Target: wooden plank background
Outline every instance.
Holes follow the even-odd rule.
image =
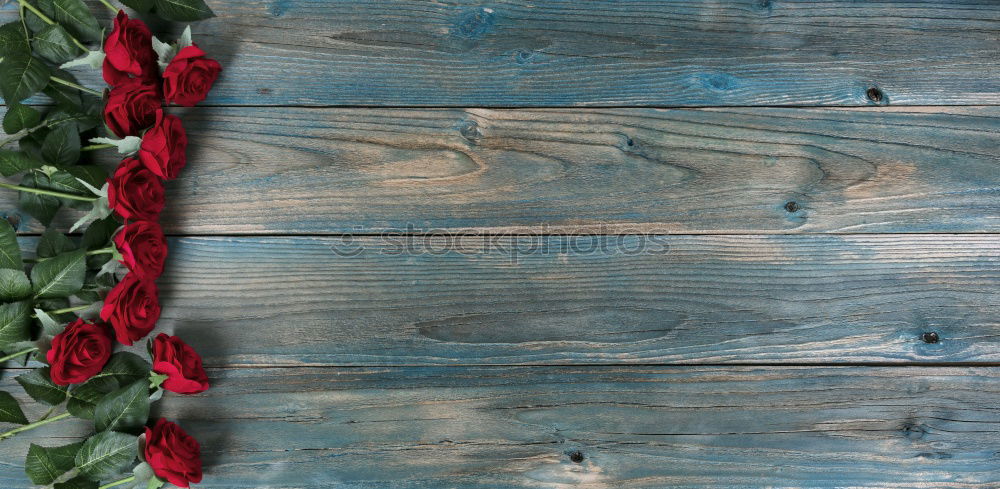
[[[180,334],[204,354],[214,388],[197,397],[166,396],[156,413],[179,421],[203,442],[207,488],[757,488],[1000,488],[1000,150],[1000,4],[993,0],[851,2],[758,0],[643,1],[208,0],[220,17],[195,25],[195,41],[225,64],[224,74],[205,106],[177,110],[191,135],[190,166],[169,187],[163,225],[171,236],[167,272],[159,282],[164,308],[159,330]],[[66,423],[0,445],[0,487],[28,488],[21,465],[29,440],[55,446],[88,433],[87,423]],[[32,247],[41,226],[16,209],[16,196],[0,192],[0,214],[17,224],[25,247]],[[0,372],[0,389],[12,389],[16,368]],[[16,19],[15,5],[0,6],[0,23]],[[84,84],[101,86],[96,73],[79,73]]]

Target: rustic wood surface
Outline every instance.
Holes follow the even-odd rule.
[[[210,0],[219,18],[197,24],[194,40],[223,61],[226,71],[208,103],[229,105],[528,106],[628,105],[632,106],[869,105],[868,88],[882,89],[881,103],[915,105],[1000,103],[1000,83],[996,60],[1000,45],[1000,12],[994,0],[951,0],[944,2],[893,0],[883,2],[754,0],[688,1],[621,0],[606,2],[500,0],[496,1],[354,0]],[[5,8],[0,23],[15,19],[16,11],[12,3]],[[94,0],[94,11],[108,15]]]
[[[337,488],[603,488],[832,487],[993,489],[1000,485],[997,445],[1000,430],[1000,368],[924,368],[572,367],[520,367],[212,369],[212,390],[191,398],[169,395],[159,404],[158,414],[177,420],[202,440],[206,470],[204,487],[242,489]],[[6,441],[3,449],[21,455],[30,439],[49,445],[65,444],[64,436],[86,431],[85,422],[66,421],[68,428],[42,428],[35,434]],[[13,489],[28,487],[17,465],[21,456],[3,457],[0,485]]]
[[[1000,226],[1000,107],[960,107],[952,108],[798,109],[768,108],[692,110],[619,109],[529,110],[449,110],[254,108],[203,108],[181,111],[193,143],[184,177],[169,184],[170,203],[162,220],[169,234],[301,234],[449,229],[477,232],[721,233],[880,232],[997,232]],[[0,192],[0,210],[21,216],[23,232],[41,229],[25,214],[16,212],[16,194]]]
[[[226,70],[204,107],[178,110],[191,136],[190,163],[180,179],[171,183],[163,225],[172,236],[167,272],[159,281],[164,308],[159,330],[180,334],[206,357],[213,389],[194,397],[167,396],[154,414],[178,420],[203,442],[207,489],[560,488],[855,488],[994,489],[1000,486],[1000,225],[1000,5],[994,0],[853,2],[780,0],[646,1],[208,0],[220,17],[194,26],[195,41],[223,63]],[[0,488],[29,488],[21,466],[29,442],[62,445],[90,432],[86,422],[66,422],[0,444]],[[14,193],[0,191],[0,214],[18,224],[23,243],[31,248],[41,227],[17,209]],[[0,370],[0,388],[24,398],[11,369]],[[16,19],[16,4],[0,5],[0,24]],[[101,86],[97,73],[75,69],[84,85]],[[31,419],[42,412],[26,401]]]

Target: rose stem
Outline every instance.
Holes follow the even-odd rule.
[[[2,363],[12,359],[38,350],[38,347],[32,347],[19,352],[14,353],[0,358],[0,363]]]
[[[103,97],[103,93],[80,85],[64,79],[54,76],[50,76],[50,80],[57,83],[79,90],[83,92],[100,98]]]
[[[25,0],[18,0],[19,4],[39,17],[41,20],[50,25],[57,25],[57,23],[36,8]],[[90,53],[89,49],[74,37],[66,32],[72,42],[85,53]]]
[[[61,198],[92,202],[99,199],[95,197],[71,194],[49,190],[22,186],[5,183],[0,183],[0,188],[5,188],[43,195],[46,195]]]
[[[50,315],[53,314],[60,314],[84,310],[92,306],[92,304],[87,304],[89,305],[85,305],[70,307],[48,311],[44,311],[45,313]],[[34,314],[30,317],[37,318],[37,315]]]
[[[12,437],[17,434],[46,424],[70,417],[72,415],[68,412],[54,417],[40,420],[0,434],[0,440],[3,440]]]
[[[109,489],[109,488],[128,483],[133,481],[136,477],[134,475],[124,479],[106,484],[99,487],[98,489]]]
[[[113,144],[95,144],[86,146],[80,148],[80,151],[90,151],[104,149],[117,147]]]
[[[117,14],[119,11],[119,9],[115,7],[106,0],[100,0],[101,3],[114,13]]]

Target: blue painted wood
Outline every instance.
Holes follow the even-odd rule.
[[[326,368],[213,369],[209,373],[213,388],[195,397],[166,396],[157,409],[159,415],[177,420],[202,442],[206,473],[202,487],[223,489],[352,488],[472,489],[562,487],[611,488],[745,488],[750,487],[991,489],[1000,486],[996,441],[1000,431],[1000,368],[988,368],[566,367]],[[13,489],[29,487],[19,467],[29,441],[50,445],[65,444],[64,434],[82,434],[89,427],[73,423],[59,431],[45,427],[31,436],[11,439],[2,445],[0,486]],[[9,377],[0,382],[0,389],[13,386]]]
[[[195,26],[195,39],[227,67],[208,103],[229,105],[500,106],[577,106],[581,105],[676,106],[789,105],[924,105],[1000,103],[1000,79],[996,75],[1000,13],[994,0],[954,0],[943,2],[896,0],[880,2],[771,0],[671,1],[622,0],[606,2],[500,0],[485,2],[466,0],[427,2],[423,0],[210,0],[218,18]],[[13,2],[0,11],[0,23],[15,19]],[[879,103],[869,99],[867,90],[880,89]],[[93,11],[108,15],[94,0]],[[84,79],[96,83],[96,73]]]
[[[294,108],[199,108],[181,113],[191,136],[190,161],[182,177],[168,185],[170,201],[162,219],[169,233],[179,234],[262,233],[293,234],[450,230],[473,232],[570,233],[749,233],[1000,232],[1000,107],[965,107],[924,109],[759,109],[664,110],[644,109],[494,110],[320,109]],[[41,228],[17,210],[14,192],[0,192],[0,211],[22,217],[22,231],[36,232]],[[67,228],[78,216],[68,214],[62,225]],[[106,150],[108,168],[118,161]]]

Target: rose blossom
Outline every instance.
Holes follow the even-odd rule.
[[[96,324],[88,323],[81,319],[78,319],[66,326],[64,330],[53,338],[50,350],[46,353],[46,359],[50,366],[50,378],[56,385],[67,385],[85,382],[96,374],[100,372],[111,356],[112,348],[112,341],[110,331],[106,324]]]
[[[165,114],[159,109],[156,113],[155,123],[143,136],[139,152],[139,159],[150,171],[162,178],[168,180],[175,179],[186,164],[186,155],[187,139],[185,131],[179,118],[173,115]]]
[[[152,47],[152,35],[149,29],[141,20],[129,18],[124,11],[119,11],[114,21],[113,30],[107,38],[104,45],[105,58],[103,68],[103,75],[106,82],[113,87],[123,83],[131,77],[136,77],[148,81],[155,81],[158,73],[157,56]]]
[[[156,111],[161,108],[161,97],[156,85],[144,83],[138,79],[128,79],[111,90],[104,109],[104,116],[105,122],[115,135],[121,138],[128,136],[137,136],[146,128],[152,125],[156,120]]]
[[[202,465],[200,457],[200,446],[196,440],[175,424],[160,417],[152,428],[146,428],[143,455],[146,461],[152,468],[156,476],[182,488],[188,488],[191,483],[199,483],[202,478]]]
[[[207,376],[203,368],[201,359],[194,349],[182,341],[179,337],[171,336],[161,333],[154,340],[152,347],[153,365],[152,370],[158,374],[167,375],[168,379],[163,382],[162,387],[169,391],[181,394],[194,394],[206,391],[209,387]]]
[[[144,167],[139,160],[132,158],[126,158],[120,164],[112,177],[108,181],[108,199],[109,207],[118,215],[124,219],[156,220],[163,209],[165,204],[165,196],[163,184],[157,176]]]
[[[163,91],[167,101],[183,106],[192,106],[204,100],[222,70],[221,66],[217,61],[205,57],[205,52],[193,44],[182,49],[171,61],[163,72]]]
[[[158,302],[157,289],[153,281],[139,279],[136,273],[128,273],[108,294],[100,314],[101,319],[110,323],[115,331],[118,342],[127,345],[146,336],[153,330],[161,312],[160,306]]]
[[[161,275],[167,255],[167,247],[164,235],[159,224],[154,221],[139,220],[127,223],[114,237],[114,244],[122,256],[121,263],[139,278],[145,280],[154,280]]]

